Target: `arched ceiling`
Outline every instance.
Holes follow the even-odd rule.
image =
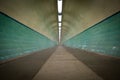
[[[58,34],[58,29],[57,25],[58,27],[57,20],[57,3],[56,5],[57,1],[55,0],[0,0],[0,11],[15,19],[31,28],[37,31],[38,32],[39,32],[53,40],[57,40]]]
[[[63,23],[62,28],[63,26],[62,33],[63,41],[66,40],[79,33],[82,32],[90,27],[95,24],[110,16],[115,13],[119,11],[120,11],[120,0],[64,0],[63,7]]]
[[[0,0],[0,11],[3,12],[8,15],[19,21],[24,24],[48,37],[53,40],[58,40],[58,26],[57,21],[58,23],[57,14],[57,0]],[[119,11],[120,11],[120,0],[63,0],[63,11],[62,32],[62,39],[63,41],[68,39],[77,34],[85,30],[95,24],[101,21],[107,17]]]

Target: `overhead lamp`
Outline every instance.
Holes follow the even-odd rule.
[[[58,0],[57,2],[58,6],[58,13],[62,13],[62,3],[63,1],[62,0]]]
[[[58,26],[61,27],[62,25],[62,23],[58,23]]]
[[[58,15],[58,22],[62,22],[62,15]]]

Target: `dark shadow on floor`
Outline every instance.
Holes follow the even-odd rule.
[[[67,50],[68,51],[72,54],[79,60],[83,62],[85,64],[90,68],[97,74],[105,80],[120,80],[120,58],[116,58],[107,56],[100,55],[92,52],[88,52],[83,50],[70,48],[65,47]]]
[[[0,65],[0,80],[32,80],[32,79],[40,69],[42,66],[51,55],[55,50],[57,48],[49,48],[51,49],[47,49],[42,51],[36,52],[33,54],[19,58],[15,60],[5,63]]]

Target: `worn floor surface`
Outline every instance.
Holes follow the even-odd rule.
[[[98,55],[94,53],[76,49],[68,48],[60,46],[59,47],[45,50],[26,56],[22,57],[17,59],[0,65],[0,80],[120,80],[119,74],[120,76],[120,69],[119,71],[120,65],[120,59],[101,55]]]
[[[62,47],[61,46],[57,48],[57,49],[47,61],[43,66],[36,76],[35,76],[33,80],[103,80],[102,78],[97,75],[95,74],[97,73],[95,73],[83,63],[76,58]]]

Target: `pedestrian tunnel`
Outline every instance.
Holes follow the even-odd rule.
[[[60,56],[59,53],[64,54],[61,53],[72,53],[72,55],[76,57],[75,58],[71,58],[65,57],[69,60],[70,59],[80,60],[84,63],[93,70],[92,74],[94,72],[101,77],[102,75],[102,78],[96,78],[96,80],[98,79],[102,80],[119,80],[117,74],[120,73],[118,69],[120,61],[119,59],[120,57],[120,5],[120,0],[0,0],[0,66],[3,66],[4,64],[8,64],[11,62],[16,61],[17,65],[23,65],[23,63],[21,63],[23,57],[25,57],[25,63],[27,58],[27,56],[32,56],[28,58],[32,61],[34,56],[35,60],[36,61],[38,60],[42,62],[39,62],[35,63],[34,61],[30,64],[39,65],[37,68],[36,67],[30,70],[34,71],[35,68],[36,70],[36,71],[32,73],[37,73],[41,68],[46,61],[50,59],[49,58],[53,53],[54,57],[58,55]],[[13,80],[23,79],[28,80],[32,80],[28,78],[34,77],[32,76],[36,74],[30,74],[29,77],[24,78],[20,76],[14,79],[14,77],[10,78]],[[6,72],[9,71],[9,67],[0,67],[0,71]],[[110,70],[110,76],[112,77],[108,77],[109,73],[103,73],[98,70],[109,72]],[[85,78],[84,78],[80,80],[90,80]],[[106,67],[111,66],[107,71]],[[104,65],[104,61],[109,65]],[[69,62],[72,64],[69,66],[74,66],[73,63]],[[59,68],[63,69],[62,66],[57,68],[59,69]],[[66,80],[73,80],[68,78],[67,78]],[[114,71],[111,70],[115,70],[112,68],[116,68],[114,73]],[[37,78],[33,78],[35,79],[38,80],[38,76]],[[88,70],[89,72],[88,68],[83,68]],[[24,63],[28,66],[29,64]],[[14,72],[13,75],[11,72],[11,76],[13,76]],[[10,68],[12,70],[13,70],[11,66]],[[75,77],[71,74],[68,74],[73,76],[73,77]],[[50,80],[46,78],[45,80]],[[94,62],[94,61],[98,61],[99,62]],[[111,65],[115,65],[114,67]],[[22,71],[20,75],[23,73]],[[62,79],[61,77],[60,75],[60,79]],[[4,79],[2,80],[6,80],[8,79]],[[14,65],[9,64],[12,66]],[[97,64],[97,67],[93,67],[96,66]],[[91,80],[94,79],[93,77]],[[57,60],[56,57],[55,60]],[[50,64],[52,64],[51,61]],[[102,67],[99,66],[102,65]],[[34,54],[35,53],[36,57]],[[58,53],[57,55],[55,54]],[[72,69],[71,67],[70,70]],[[69,68],[68,71],[69,73]],[[27,74],[22,74],[25,75]],[[116,74],[116,79],[115,77]]]

